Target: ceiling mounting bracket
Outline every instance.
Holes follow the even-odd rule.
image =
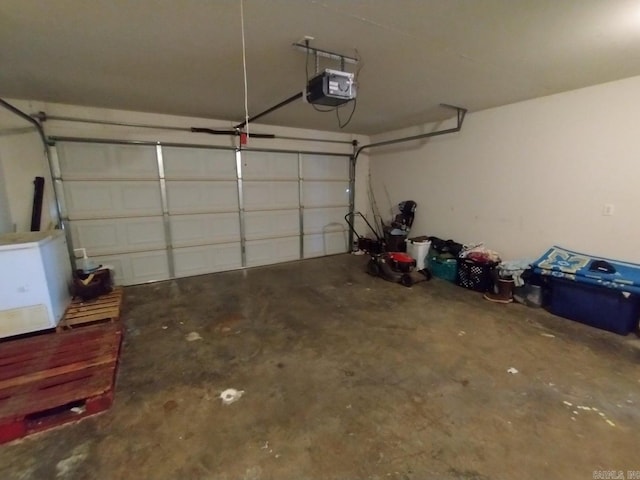
[[[319,57],[327,58],[333,60],[339,61],[343,71],[346,63],[357,65],[359,60],[357,58],[326,50],[317,48],[310,46],[311,38],[304,38],[303,40],[292,44],[296,49],[304,52],[306,54],[314,55],[316,62],[316,72],[318,69]]]

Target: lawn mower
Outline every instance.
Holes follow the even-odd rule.
[[[420,270],[416,270],[416,260],[404,252],[387,252],[387,244],[384,240],[361,212],[354,212],[354,216],[358,216],[363,219],[375,236],[375,239],[366,238],[358,234],[353,224],[350,219],[350,214],[345,215],[345,220],[358,240],[358,248],[371,256],[366,269],[368,274],[396,283],[400,283],[404,286],[409,287],[418,282],[430,280],[432,275],[428,269]]]

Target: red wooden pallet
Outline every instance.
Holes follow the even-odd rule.
[[[97,325],[75,330],[4,342],[0,346],[0,444],[40,431],[85,417],[108,409],[112,403],[116,370],[122,337],[121,323],[117,322]]]

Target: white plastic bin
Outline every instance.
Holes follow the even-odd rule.
[[[431,244],[431,242],[427,240],[422,241],[413,239],[406,239],[407,247],[407,253],[416,260],[416,270],[423,270],[427,268],[427,257]]]

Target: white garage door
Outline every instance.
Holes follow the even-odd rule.
[[[300,225],[298,155],[290,153],[276,153],[248,151],[241,154],[242,160],[243,192],[245,215],[246,256],[247,266],[264,265],[300,259]]]
[[[349,163],[348,158],[333,156],[302,154],[301,159],[301,182],[304,234],[304,258],[321,256],[346,252],[348,248],[348,232],[344,217],[349,212]]]
[[[130,284],[170,279],[167,246],[164,232],[163,213],[155,146],[142,146],[66,143],[58,145],[58,155],[63,185],[64,202],[63,209],[68,217],[72,240],[74,247],[85,247],[90,255],[99,263],[113,265],[119,283]]]
[[[63,197],[63,213],[68,219],[74,248],[84,247],[97,262],[115,266],[117,282],[126,285],[276,263],[348,251],[348,234],[344,220],[349,204],[348,156],[312,155],[286,152],[242,151],[187,147],[58,142],[57,149]]]
[[[175,277],[182,277],[234,269],[242,267],[238,192],[237,185],[235,152],[227,150],[220,150],[174,147],[162,147],[166,184],[167,202]]]

